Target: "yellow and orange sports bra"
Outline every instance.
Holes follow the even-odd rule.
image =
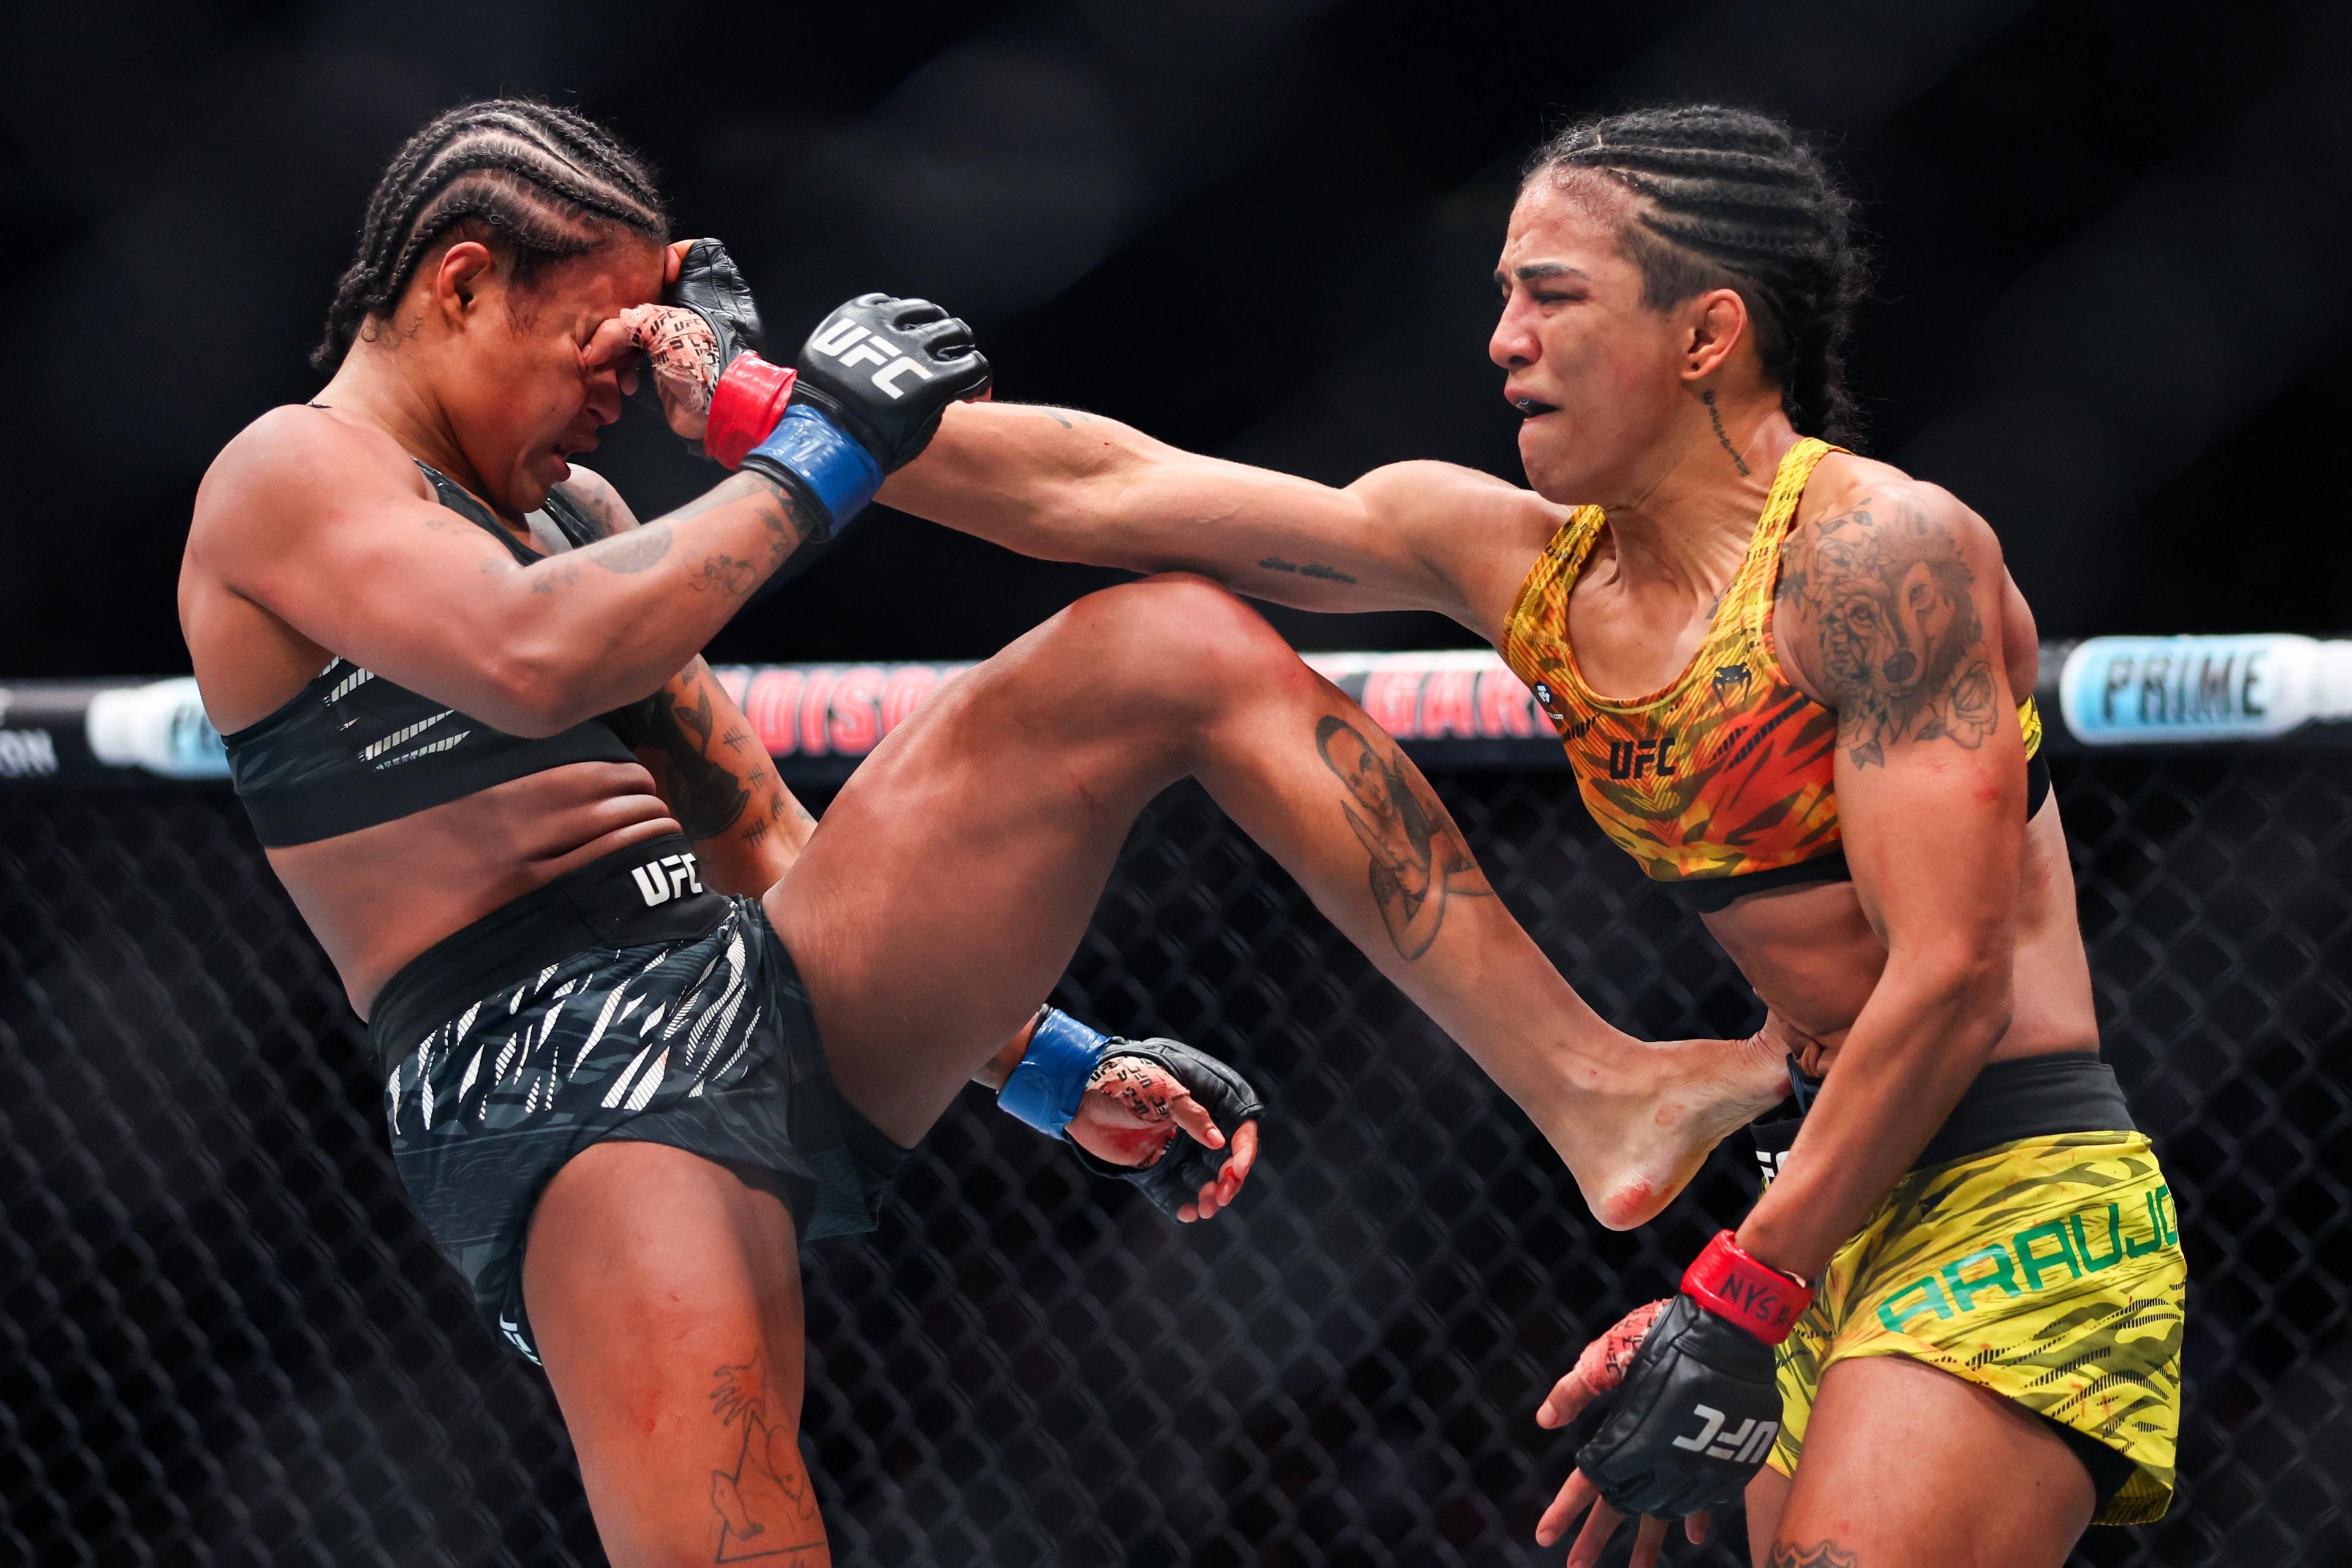
[[[1668,685],[1645,696],[1618,701],[1595,693],[1582,679],[1566,635],[1568,596],[1605,520],[1600,507],[1580,507],[1558,531],[1527,577],[1507,623],[1503,656],[1559,730],[1588,809],[1606,834],[1635,858],[1649,877],[1702,912],[1721,910],[1746,894],[1798,882],[1848,878],[1832,781],[1837,716],[1793,684],[1777,658],[1770,623],[1782,547],[1807,483],[1820,460],[1837,447],[1807,437],[1783,458],[1743,564],[1728,587],[1694,660]],[[2049,789],[2039,712],[2030,696],[2019,708],[2029,759],[2029,817]]]

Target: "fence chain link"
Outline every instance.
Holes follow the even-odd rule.
[[[1601,1231],[1542,1138],[1199,794],[1184,788],[1152,808],[1056,998],[1107,1028],[1174,1035],[1231,1057],[1267,1089],[1273,1109],[1261,1169],[1235,1211],[1181,1230],[969,1094],[908,1165],[877,1235],[814,1248],[806,1273],[811,1373],[803,1426],[837,1558],[845,1563],[1365,1567],[1556,1561],[1531,1547],[1533,1520],[1571,1463],[1572,1440],[1534,1427],[1533,1405],[1590,1334],[1671,1285],[1682,1262],[1752,1196],[1752,1162],[1736,1139],[1657,1224],[1628,1236]],[[378,1078],[365,1037],[225,793],[16,794],[0,823],[0,1559],[42,1564],[569,1564],[602,1562],[555,1407],[538,1372],[496,1347],[404,1205],[383,1143]],[[2193,1275],[2180,1503],[2156,1527],[2092,1532],[2078,1563],[2161,1565],[2352,1561],[2352,1338],[2345,1334],[2352,1152],[2352,785],[2325,754],[2250,750],[2058,763],[2107,1049],[2169,1169]],[[1604,1014],[1654,1037],[1748,1030],[1756,1005],[1713,946],[1596,837],[1559,773],[1442,774],[1437,783],[1506,899]],[[1744,1562],[1722,1544],[1668,1551],[1678,1563]]]

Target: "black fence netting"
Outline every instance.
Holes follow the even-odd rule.
[[[1632,1236],[1602,1233],[1529,1124],[1196,795],[1178,791],[1138,830],[1059,1001],[1109,1028],[1172,1033],[1230,1055],[1271,1092],[1265,1161],[1236,1211],[1181,1230],[969,1094],[908,1168],[878,1234],[812,1250],[805,1436],[838,1559],[848,1564],[1431,1564],[1538,1561],[1530,1531],[1572,1450],[1532,1424],[1533,1405],[1590,1334],[1670,1285],[1681,1262],[1752,1195],[1751,1157],[1728,1145],[1662,1221]],[[12,792],[0,830],[0,1558],[34,1563],[553,1564],[602,1561],[560,1424],[539,1373],[493,1344],[407,1209],[385,1153],[381,1081],[362,1033],[224,791]],[[2352,1171],[2352,783],[2336,752],[2248,748],[2058,763],[2109,1053],[2168,1165],[2192,1273],[2181,1500],[2160,1525],[2092,1532],[2077,1561],[2102,1565],[2352,1562],[2352,1350],[2347,1173]],[[1624,1026],[1656,1036],[1745,1030],[1754,1004],[1709,942],[1601,845],[1557,773],[1441,773],[1438,784],[1505,894],[1588,997]],[[1732,1563],[1727,1549],[1675,1546],[1670,1561]]]

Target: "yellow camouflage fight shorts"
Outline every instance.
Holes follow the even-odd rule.
[[[2174,1492],[2186,1269],[2168,1189],[2147,1138],[2135,1131],[2088,1131],[2026,1139],[1906,1173],[1858,1235],[1833,1257],[1811,1307],[1779,1352],[1782,1431],[1767,1462],[1784,1476],[1794,1473],[1819,1382],[1830,1364],[1851,1357],[1904,1355],[1983,1387],[2122,1455],[2132,1470],[2095,1515],[2097,1524],[2145,1523],[2164,1514]]]

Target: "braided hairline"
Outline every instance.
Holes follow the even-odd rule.
[[[478,226],[488,239],[509,251],[519,279],[550,263],[593,249],[613,224],[656,238],[666,237],[667,220],[649,173],[641,162],[587,118],[558,107],[521,99],[468,104],[438,117],[398,150],[371,198],[353,261],[340,279],[322,342],[310,357],[318,369],[331,370],[372,316],[389,310],[430,248],[460,226]]]
[[[1853,413],[1841,358],[1852,308],[1865,288],[1864,264],[1849,236],[1851,202],[1832,181],[1817,156],[1782,122],[1760,114],[1704,104],[1638,111],[1570,126],[1538,151],[1526,169],[1528,180],[1544,172],[1588,174],[1617,184],[1637,199],[1624,233],[1627,252],[1643,272],[1644,305],[1664,309],[1714,287],[1730,287],[1748,301],[1763,369],[1781,386],[1783,405],[1799,429],[1845,440]]]

